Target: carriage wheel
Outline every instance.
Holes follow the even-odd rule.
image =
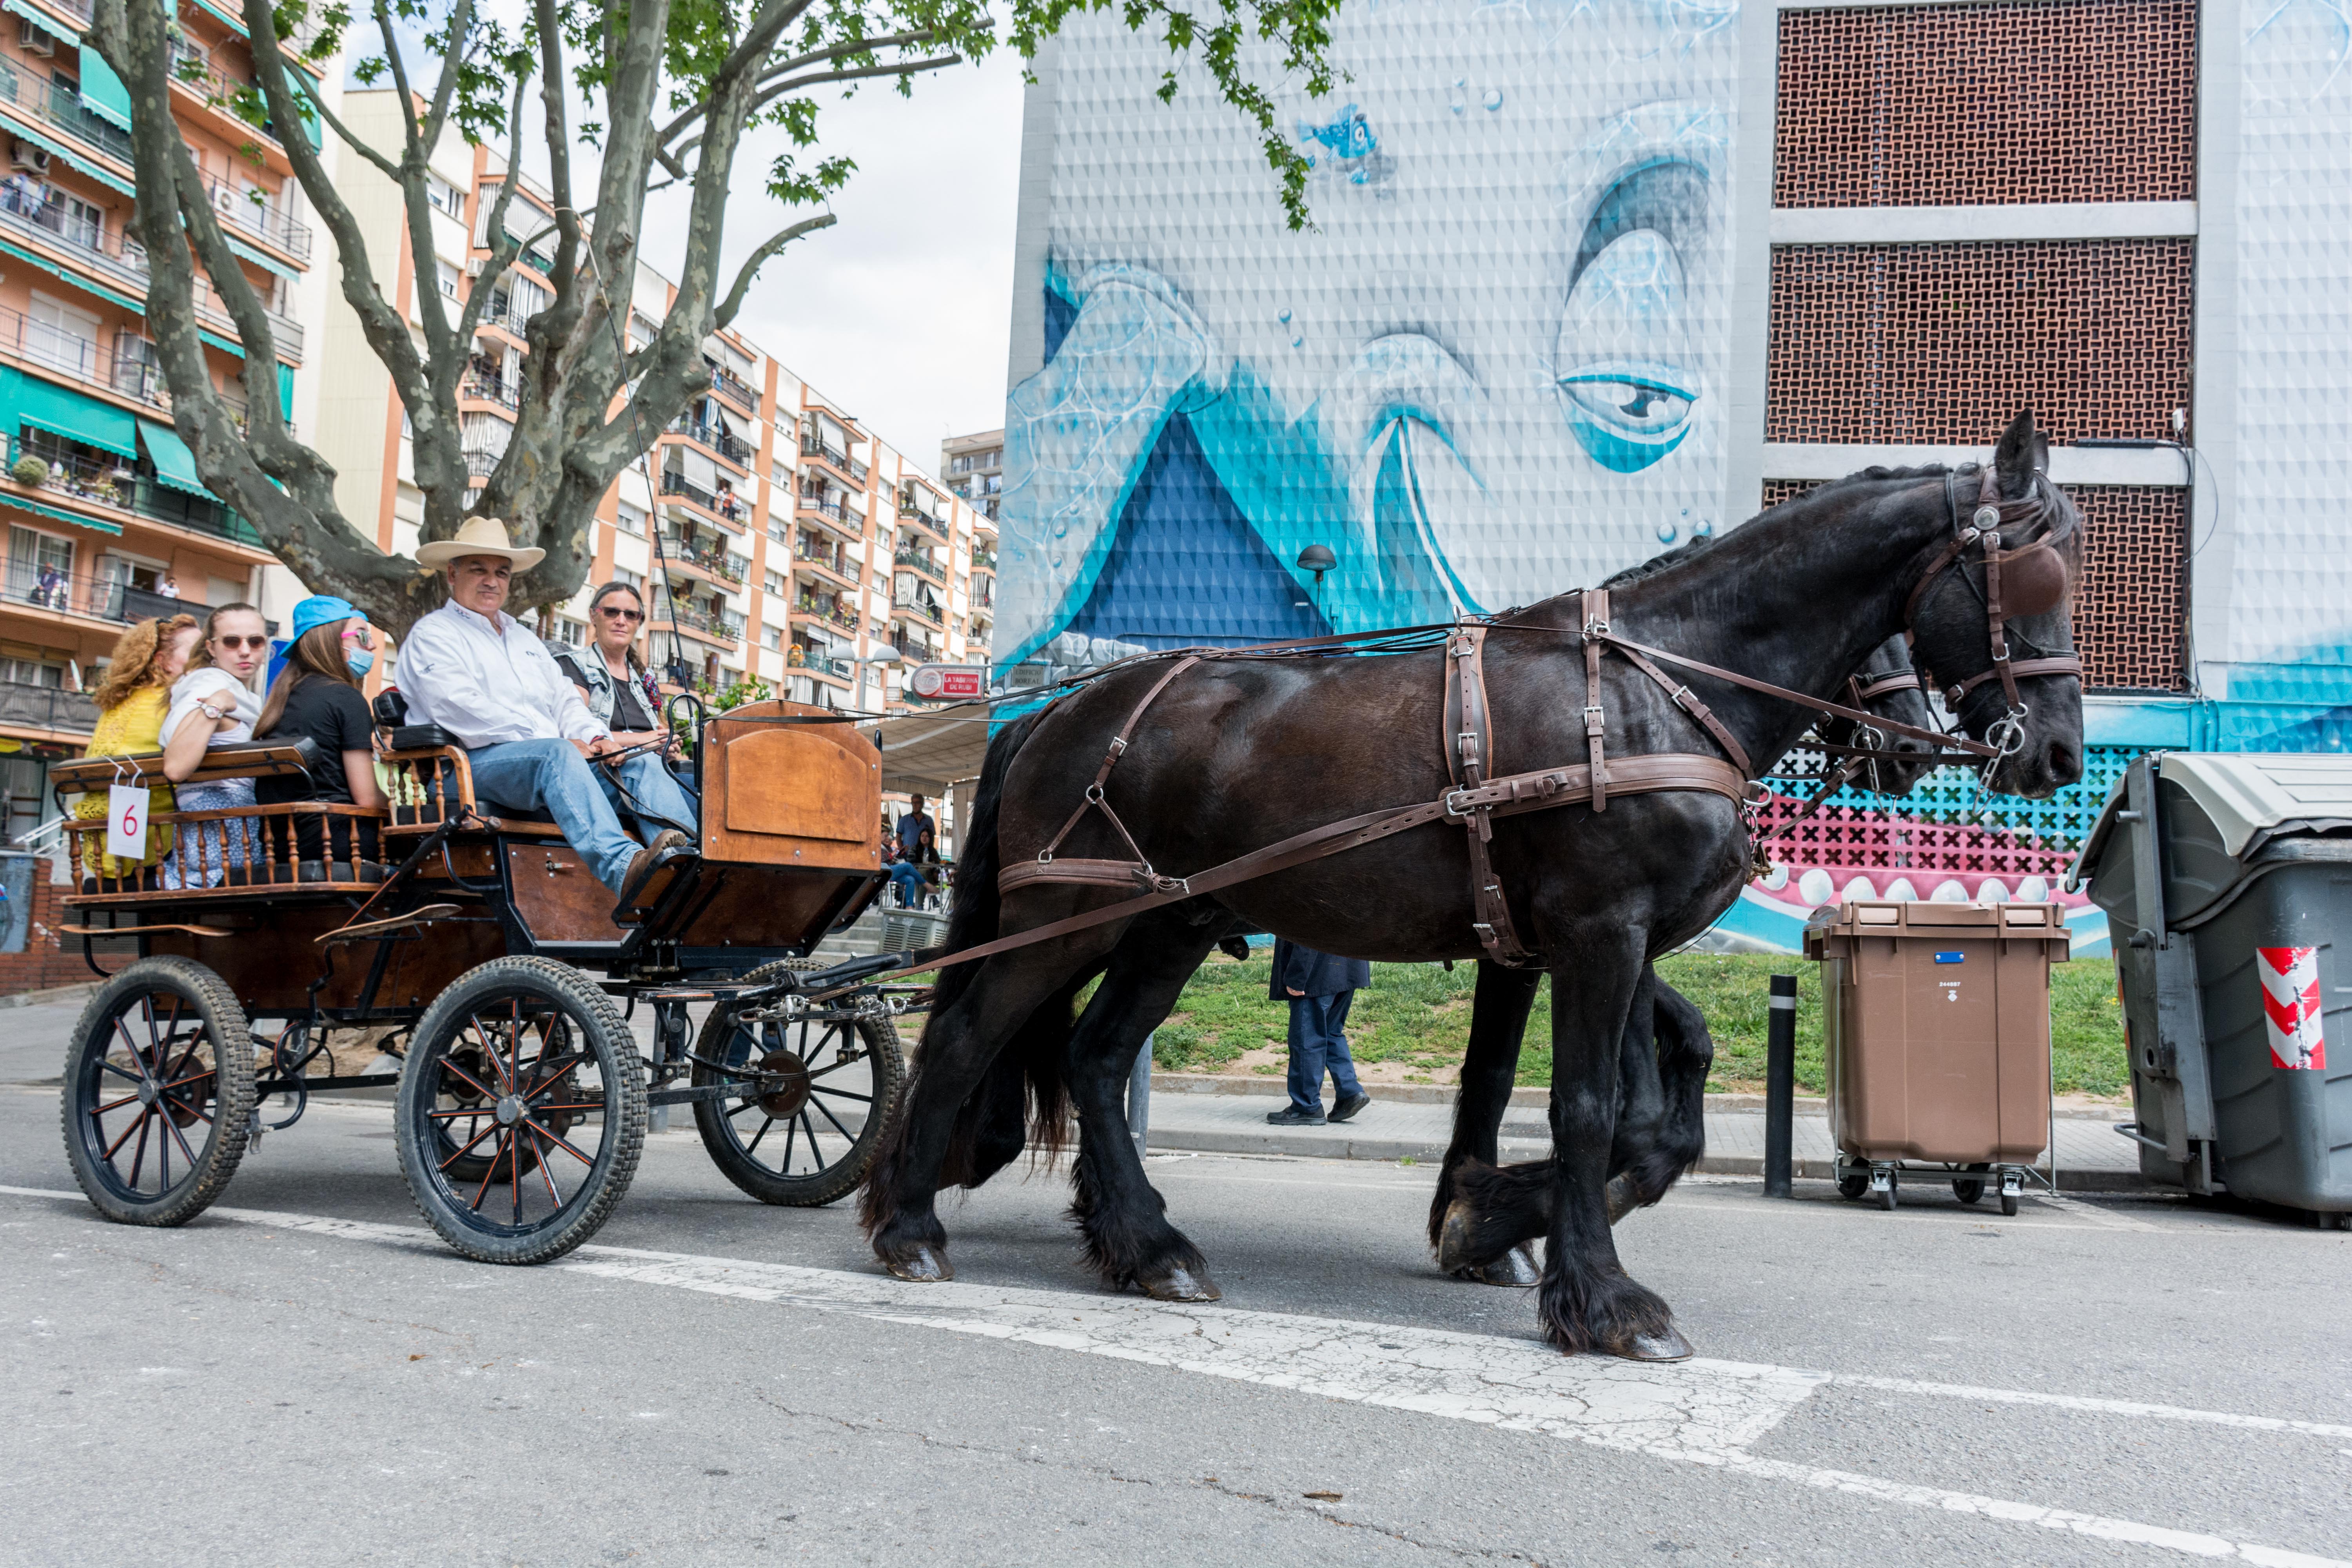
[[[154,957],[138,961],[110,979],[91,997],[76,1026],[64,1071],[61,1118],[68,1161],[83,1191],[103,1215],[121,1223],[165,1226],[184,1224],[213,1203],[231,1177],[247,1146],[254,1104],[253,1053],[247,1018],[233,994],[215,972],[184,957]]]
[[[401,1166],[418,1210],[453,1249],[481,1261],[531,1265],[559,1258],[592,1237],[625,1194],[641,1153],[646,1118],[643,1066],[633,1037],[615,1004],[578,970],[539,957],[504,957],[475,967],[444,991],[416,1026],[398,1089],[395,1130]]]
[[[695,1104],[696,1120],[707,1149],[721,1173],[750,1195],[774,1205],[815,1206],[831,1203],[851,1192],[862,1179],[897,1104],[906,1070],[895,1026],[887,1017],[753,1023],[738,1020],[738,1009],[723,1005],[711,1010],[699,1038],[692,1082],[698,1086],[730,1081],[729,1077],[702,1062],[757,1068],[767,1076],[741,1094]],[[824,967],[814,961],[786,960],[752,971],[746,980],[770,980],[789,970]]]

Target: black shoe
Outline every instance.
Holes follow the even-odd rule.
[[[1328,1119],[1319,1112],[1304,1112],[1293,1106],[1286,1106],[1283,1110],[1266,1114],[1266,1121],[1271,1124],[1278,1126],[1323,1126]]]
[[[1360,1091],[1354,1094],[1342,1097],[1331,1109],[1328,1116],[1328,1121],[1334,1122],[1346,1122],[1372,1102],[1369,1094]]]

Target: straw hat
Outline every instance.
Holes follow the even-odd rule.
[[[467,518],[453,539],[423,544],[415,552],[415,559],[425,567],[437,570],[455,559],[474,555],[502,555],[510,560],[516,572],[527,571],[545,559],[545,550],[512,546],[504,521],[491,517]]]

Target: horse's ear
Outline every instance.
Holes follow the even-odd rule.
[[[2001,493],[2012,497],[2023,496],[2030,488],[2033,473],[2046,462],[2047,446],[2037,431],[2030,411],[2021,412],[2001,437],[1996,450],[1995,463]]]

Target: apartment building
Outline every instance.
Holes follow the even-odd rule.
[[[954,494],[967,500],[992,521],[997,517],[1003,471],[1004,431],[1001,428],[943,439],[940,468]]]
[[[0,423],[7,443],[0,500],[7,529],[5,575],[0,575],[0,794],[10,839],[42,819],[47,760],[80,752],[97,719],[87,697],[124,624],[153,615],[247,598],[266,603],[264,569],[278,571],[251,526],[206,491],[170,420],[170,401],[145,325],[146,252],[125,230],[134,195],[127,89],[82,38],[92,16],[89,0],[13,0],[0,24],[0,142],[9,163],[0,184]],[[318,246],[284,150],[289,133],[318,139],[316,126],[255,128],[210,102],[251,86],[253,48],[230,6],[182,5],[172,108],[241,262],[273,317],[279,387],[299,428],[310,415],[295,396],[295,372],[316,353]],[[200,272],[196,307],[211,374],[234,405],[245,351],[222,302]]]
[[[647,599],[649,653],[656,664],[682,658],[698,682],[722,690],[755,680],[786,700],[850,710],[899,705],[903,668],[926,660],[985,660],[993,613],[992,576],[975,596],[975,552],[993,565],[994,525],[755,343],[724,331],[703,344],[709,385],[685,412],[656,433],[646,458],[618,478],[599,506],[589,583],[544,623],[551,641],[577,644],[587,638],[586,603],[594,586],[616,579],[636,585]],[[334,363],[358,367],[320,400],[319,448],[339,469],[339,497],[349,516],[375,518],[378,542],[390,552],[413,551],[424,511],[400,400],[361,338],[358,319],[339,298],[330,304],[325,336]],[[413,257],[396,186],[371,169],[354,169],[344,184],[382,278],[395,280],[397,305],[414,319],[419,288],[438,288],[454,306],[468,299],[493,246],[488,219],[506,168],[493,153],[448,138],[431,158],[435,256]],[[551,300],[551,198],[527,178],[520,182],[507,227],[526,247],[481,315],[458,406],[470,473],[486,480],[510,442],[520,402],[526,322]],[[676,299],[676,286],[647,267],[631,281],[630,347],[650,342]],[[397,101],[390,90],[346,87],[341,112],[362,137],[396,136]]]

